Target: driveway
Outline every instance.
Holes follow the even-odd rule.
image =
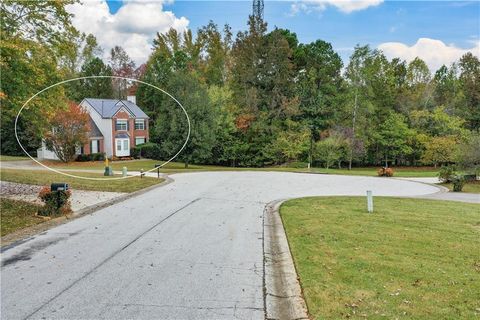
[[[174,182],[57,227],[15,246],[4,248],[2,255],[1,310],[3,319],[123,319],[130,318],[153,319],[263,319],[265,314],[263,290],[263,214],[266,204],[276,199],[320,195],[364,195],[366,190],[372,190],[376,196],[418,196],[437,192],[438,188],[425,184],[395,179],[269,172],[203,172],[172,175]],[[359,198],[359,205],[365,205],[364,199]]]

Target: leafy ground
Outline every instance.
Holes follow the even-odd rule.
[[[148,177],[141,178],[139,177],[132,177],[127,179],[98,181],[99,180],[87,180],[70,177],[44,170],[32,170],[4,169],[2,168],[0,172],[1,174],[1,180],[27,184],[42,185],[49,185],[53,182],[67,182],[72,189],[101,191],[122,192],[132,192],[160,183],[165,180]],[[110,177],[105,177],[100,173],[74,172],[69,172],[67,173],[85,177],[92,177],[105,179]]]
[[[310,172],[331,174],[352,175],[377,176],[377,172],[378,168],[373,167],[363,168],[355,168],[351,170],[343,169],[335,169],[313,168],[312,169],[283,166],[279,166],[262,168],[237,168],[221,166],[205,165],[189,165],[188,169],[184,169],[184,164],[179,162],[171,162],[161,169],[160,172],[169,173],[195,171],[214,171],[234,170],[238,171],[245,170],[274,171],[305,172]],[[121,171],[125,165],[131,171],[147,170],[154,168],[155,164],[159,164],[163,163],[162,161],[146,159],[140,160],[111,162],[110,164],[114,170]],[[439,170],[432,167],[403,167],[394,169],[396,177],[436,177]],[[43,163],[50,166],[58,168],[79,169],[95,169],[102,170],[104,167],[104,162],[100,161],[94,162],[74,162],[66,164],[56,161],[44,161]]]
[[[18,161],[25,160],[29,160],[31,159],[25,156],[16,156],[0,155],[0,161]]]
[[[367,214],[365,199],[358,197],[317,197],[291,200],[281,206],[281,215],[310,313],[313,319],[472,319],[480,316],[480,205],[443,201],[389,198],[374,198],[375,214]]]
[[[3,236],[19,229],[27,227],[33,225],[41,223],[44,221],[41,217],[34,216],[40,206],[27,202],[23,201],[0,198],[0,218],[1,232],[0,236]]]
[[[462,190],[462,192],[473,193],[480,193],[480,181],[476,181],[474,182],[470,182],[465,184]],[[447,187],[451,192],[453,189],[453,184],[449,183],[450,184],[442,184],[440,185]]]

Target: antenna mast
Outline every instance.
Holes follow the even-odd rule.
[[[264,16],[264,1],[262,0],[253,0],[253,16],[260,19],[261,20],[263,20]]]

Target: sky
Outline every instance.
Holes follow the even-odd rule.
[[[307,43],[320,39],[330,42],[346,64],[355,46],[368,44],[373,48],[381,49],[388,58],[398,57],[410,61],[418,56],[424,60],[433,72],[443,64],[449,65],[468,51],[480,58],[480,1],[431,1],[345,0],[298,0],[296,1],[265,1],[264,16],[270,30],[275,27],[284,28],[296,33],[300,42]],[[211,20],[220,26],[228,23],[235,35],[238,31],[246,30],[248,16],[252,10],[252,1],[212,1],[192,0],[188,1],[162,0],[157,1],[141,0],[124,1],[84,0],[82,4],[69,5],[67,10],[74,14],[73,23],[80,31],[94,34],[104,50],[105,60],[111,47],[121,45],[138,65],[146,61],[151,52],[152,41],[157,32],[165,32],[172,27],[180,31],[190,29],[195,33],[198,28],[205,25]]]

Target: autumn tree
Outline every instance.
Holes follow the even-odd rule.
[[[67,109],[56,112],[50,122],[51,130],[45,134],[45,139],[44,139],[47,149],[53,151],[60,160],[67,163],[74,160],[76,155],[76,150],[88,142],[88,136],[87,134],[89,130],[88,126],[89,118],[88,112],[81,106],[72,102],[68,102]]]
[[[422,158],[422,162],[426,164],[433,164],[435,168],[439,165],[443,164],[447,164],[453,162],[456,151],[456,139],[451,136],[442,136],[438,137],[433,137],[428,140],[425,151]]]
[[[116,46],[110,50],[110,56],[109,60],[113,75],[118,77],[129,78],[133,78],[135,71],[135,64],[124,49],[120,46]],[[113,93],[116,98],[121,99],[125,99],[127,95],[127,91],[129,84],[128,80],[120,79],[115,79],[112,81],[113,85]]]

